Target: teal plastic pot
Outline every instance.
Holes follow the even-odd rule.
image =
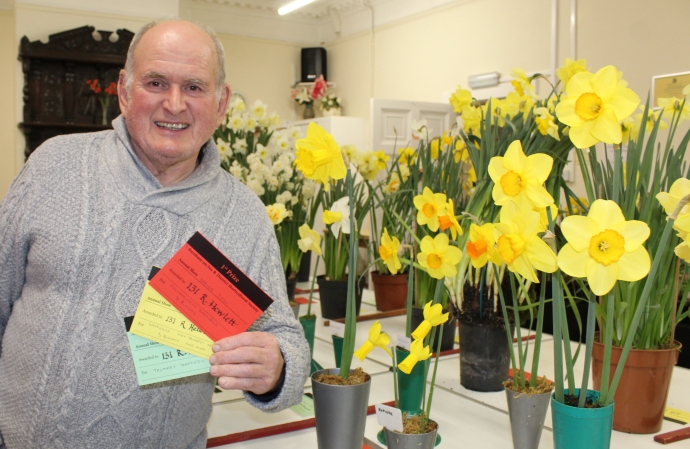
[[[422,400],[426,386],[426,380],[429,364],[429,358],[423,362],[417,363],[409,375],[399,370],[396,371],[397,375],[400,403],[400,409],[404,412],[413,415],[418,415],[421,411]],[[409,351],[396,347],[396,356],[399,365],[409,354]]]
[[[563,404],[555,400],[555,393],[551,398],[551,408],[552,412],[554,445],[555,449],[609,449],[613,422],[614,404],[599,408],[579,408]],[[599,397],[599,391],[587,390],[587,400],[597,401]],[[577,389],[575,393],[579,395],[580,389]]]
[[[298,318],[302,326],[305,334],[305,337],[308,342],[310,350],[310,357],[313,357],[313,353],[315,333],[316,317],[315,315],[306,315]]]
[[[332,335],[332,339],[334,348],[334,352],[336,368],[340,368],[340,364],[344,339],[335,335]]]

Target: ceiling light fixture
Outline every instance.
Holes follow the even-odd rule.
[[[315,1],[316,0],[296,0],[278,9],[278,14],[282,16]]]

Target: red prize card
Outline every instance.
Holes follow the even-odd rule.
[[[190,239],[161,269],[150,281],[150,285],[210,338],[214,341],[244,332],[274,301],[228,259],[200,233],[196,232]]]

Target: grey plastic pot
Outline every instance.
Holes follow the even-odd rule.
[[[329,385],[315,381],[316,377],[322,373],[333,374],[339,374],[340,369],[325,369],[312,374],[312,386],[314,402],[318,449],[362,449],[371,381],[370,377],[364,384],[349,386]]]
[[[530,395],[506,389],[506,394],[510,421],[513,444],[514,449],[536,449],[538,448],[551,396],[551,392]]]
[[[433,449],[435,445],[438,428],[437,428],[430,432],[422,434],[403,434],[386,429],[385,430],[387,446],[390,449]]]

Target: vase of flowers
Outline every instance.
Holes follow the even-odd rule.
[[[302,112],[303,119],[310,119],[315,117],[314,102],[324,97],[325,93],[328,88],[328,84],[321,74],[310,86],[298,85],[293,86],[291,93],[291,98],[298,104],[304,106],[303,113]]]
[[[97,99],[100,109],[101,125],[107,126],[110,123],[109,118],[109,112],[111,97],[117,97],[117,82],[111,82],[107,87],[103,88],[101,87],[101,83],[99,79],[95,78],[95,79],[85,81],[93,95],[91,98]],[[92,100],[90,99],[86,109],[88,109]]]
[[[320,104],[320,108],[323,116],[341,116],[342,112],[341,101],[339,97],[335,95],[330,94],[325,96],[322,100]]]

